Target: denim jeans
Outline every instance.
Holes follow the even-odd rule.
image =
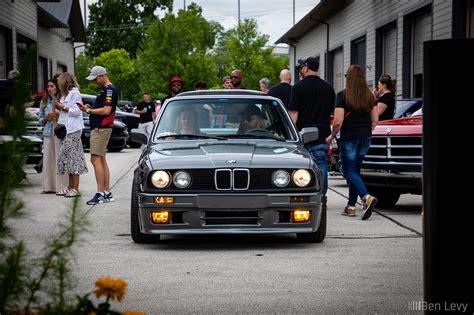
[[[322,173],[322,188],[323,195],[326,195],[328,184],[328,173],[329,169],[327,161],[329,146],[328,144],[306,144],[305,147],[311,154]]]
[[[362,200],[368,193],[367,189],[360,176],[360,171],[363,160],[370,146],[371,141],[371,137],[362,137],[353,139],[340,141],[340,157],[342,165],[343,174],[346,179],[349,186],[349,197],[348,206],[355,206],[358,194]]]

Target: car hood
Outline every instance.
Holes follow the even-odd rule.
[[[309,153],[301,145],[290,143],[273,142],[267,143],[237,142],[229,142],[224,144],[219,141],[214,142],[198,142],[191,143],[165,143],[152,146],[148,150],[148,156],[153,169],[157,169],[164,168],[168,169],[189,168],[269,168],[309,168],[311,162]]]
[[[375,128],[372,133],[373,136],[421,136],[422,132],[422,128],[423,122],[422,116],[414,116],[410,117],[381,121]]]

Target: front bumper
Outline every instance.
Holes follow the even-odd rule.
[[[395,189],[405,193],[411,193],[420,194],[422,190],[422,172],[401,172],[381,171],[362,169],[361,172],[361,177],[366,185],[366,186]]]
[[[314,232],[319,228],[321,213],[321,193],[283,194],[266,194],[262,193],[246,194],[222,194],[218,193],[202,194],[159,194],[139,193],[139,210],[140,232],[146,234],[264,234],[307,233]],[[171,215],[171,222],[167,224],[153,224],[150,218],[150,212],[155,211],[161,211],[166,209]],[[309,210],[311,214],[310,220],[306,222],[291,222],[290,215],[291,210]],[[174,204],[156,204],[154,201],[157,196],[174,198]],[[306,197],[305,202],[290,202],[290,197]]]

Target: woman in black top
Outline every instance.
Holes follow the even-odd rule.
[[[389,75],[381,75],[377,84],[377,89],[374,91],[374,95],[377,99],[377,108],[379,117],[379,121],[386,120],[394,118],[395,108],[395,80],[392,80]]]
[[[353,217],[356,216],[355,204],[356,204],[358,194],[363,203],[363,210],[361,218],[365,220],[369,218],[378,199],[369,194],[365,185],[360,176],[360,170],[362,162],[370,146],[372,130],[378,122],[378,114],[374,98],[367,85],[363,69],[357,65],[350,65],[346,74],[346,88],[337,94],[332,132],[330,136],[326,138],[326,142],[330,144],[340,129],[340,156],[344,175],[349,185],[349,200],[342,214]]]

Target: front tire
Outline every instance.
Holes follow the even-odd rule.
[[[377,202],[377,206],[380,207],[386,208],[395,206],[399,199],[401,194],[397,191],[396,190],[384,189],[368,187],[369,193],[374,196],[377,197],[378,201]]]
[[[141,233],[140,229],[139,218],[139,213],[138,196],[140,185],[137,179],[134,178],[132,187],[131,198],[131,236],[132,240],[136,243],[143,244],[154,243],[160,241],[160,235],[150,235]]]
[[[303,243],[320,243],[324,241],[326,235],[327,225],[327,208],[323,205],[321,209],[321,214],[320,225],[317,231],[316,232],[308,233],[297,233],[297,241]]]

